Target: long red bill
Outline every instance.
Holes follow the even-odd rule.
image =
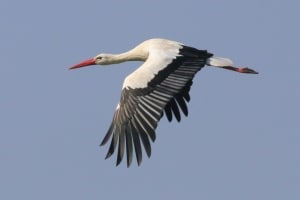
[[[97,64],[95,63],[95,59],[93,58],[86,60],[69,68],[70,70],[72,69],[81,68],[79,67],[84,67],[92,65],[93,65]]]

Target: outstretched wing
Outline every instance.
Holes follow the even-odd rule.
[[[125,149],[127,156],[127,166],[129,167],[132,161],[133,151],[135,151],[138,166],[142,162],[142,143],[149,158],[151,155],[151,148],[150,139],[153,143],[156,137],[155,130],[159,121],[164,111],[169,121],[171,121],[173,114],[179,122],[181,118],[180,109],[187,117],[188,113],[187,103],[190,99],[189,93],[194,75],[205,65],[207,59],[213,55],[205,51],[199,50],[186,46],[182,46],[177,56],[171,60],[168,65],[163,68],[147,83],[147,87],[139,88],[124,87],[121,95],[121,99],[117,107],[111,124],[103,140],[100,145],[105,145],[112,136],[110,147],[105,158],[109,158],[114,152],[118,144],[117,166],[122,161]]]

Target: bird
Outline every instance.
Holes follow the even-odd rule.
[[[141,166],[143,150],[150,159],[151,153],[151,142],[156,141],[156,129],[161,118],[165,115],[170,123],[174,117],[179,123],[182,115],[188,116],[188,108],[187,104],[190,100],[190,91],[195,74],[205,66],[217,67],[241,73],[258,74],[255,70],[245,67],[234,67],[232,61],[228,58],[216,57],[211,53],[206,50],[200,50],[182,43],[166,39],[158,38],[153,38],[144,41],[129,51],[119,54],[110,54],[102,53],[95,56],[71,67],[68,69],[75,69],[92,65],[105,65],[116,64],[128,61],[141,61],[144,63],[124,79],[120,100],[116,107],[111,124],[108,129],[100,145],[103,146],[110,140],[110,144],[105,159],[110,157],[117,151],[116,167],[120,164],[123,159],[126,149],[127,167],[131,166],[134,152],[138,166]]]

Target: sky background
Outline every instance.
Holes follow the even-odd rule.
[[[6,200],[101,199],[134,199],[151,200],[155,199],[258,200],[296,200],[300,199],[300,80],[299,76],[300,28],[300,1],[261,0],[241,1],[236,0],[224,1],[164,1],[160,0],[144,1],[113,1],[90,0],[78,2],[72,1],[2,0],[0,4],[0,53],[1,57],[0,80],[0,199]],[[119,101],[123,79],[138,66],[140,62],[132,62],[106,67],[98,66],[69,71],[70,66],[100,53],[119,53],[130,49],[142,41],[154,37],[168,38],[202,49],[206,49],[218,56],[229,57],[238,65],[250,67],[258,71],[259,75],[240,74],[225,70],[207,67],[197,74],[191,91],[190,114],[179,123],[168,123],[166,119],[161,120],[157,129],[157,140],[152,146],[152,155],[150,159],[144,157],[141,167],[137,167],[135,160],[129,169],[124,161],[119,167],[115,167],[116,156],[104,161],[108,146],[98,147],[110,124],[115,107]]]

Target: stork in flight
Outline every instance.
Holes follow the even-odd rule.
[[[164,112],[169,122],[174,116],[178,122],[181,120],[180,110],[186,117],[188,114],[187,102],[191,101],[189,93],[194,75],[206,65],[231,70],[242,73],[259,74],[255,71],[248,68],[240,68],[234,67],[232,61],[227,58],[214,57],[213,54],[205,50],[199,50],[174,41],[163,39],[151,39],[143,42],[131,50],[120,54],[100,54],[92,58],[71,67],[68,69],[73,69],[93,65],[105,65],[121,63],[127,61],[143,61],[144,63],[132,73],[126,77],[123,84],[120,102],[117,105],[112,122],[100,146],[106,144],[111,137],[112,139],[106,157],[107,159],[114,153],[118,144],[117,165],[122,161],[125,149],[127,157],[127,167],[131,166],[134,150],[135,152],[138,165],[140,165],[142,160],[142,143],[148,158],[151,154],[150,139],[153,143],[156,138],[155,130]]]

